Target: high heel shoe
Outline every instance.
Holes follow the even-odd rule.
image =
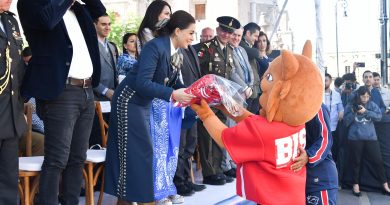
[[[390,192],[389,192],[384,189],[382,189],[382,194],[385,195],[390,196]]]
[[[355,196],[360,197],[362,195],[361,192],[355,192],[352,188],[352,194]]]

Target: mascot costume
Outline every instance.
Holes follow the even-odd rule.
[[[312,119],[317,113],[321,106],[323,95],[324,87],[320,72],[311,59],[312,47],[308,40],[304,47],[302,55],[294,54],[288,51],[282,51],[280,56],[271,63],[261,82],[262,94],[259,101],[261,106],[260,115],[253,114],[241,107],[243,115],[236,117],[229,114],[224,106],[216,106],[236,122],[236,126],[229,128],[218,119],[208,105],[206,101],[202,99],[200,105],[192,104],[191,108],[195,111],[212,137],[220,146],[225,148],[237,165],[237,182],[236,187],[238,195],[262,205],[287,204],[301,205],[305,204],[305,192],[306,170],[305,166],[290,168],[294,161],[305,147],[306,143],[306,136],[305,123]]]

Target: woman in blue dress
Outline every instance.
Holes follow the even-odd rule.
[[[126,33],[123,37],[122,41],[123,49],[123,54],[118,57],[118,62],[116,67],[118,75],[119,80],[119,84],[122,81],[129,72],[131,70],[134,68],[134,65],[137,61],[138,56],[137,47],[137,34],[133,33]]]
[[[184,92],[183,86],[178,79],[179,71],[175,63],[172,63],[172,59],[176,59],[177,53],[179,48],[186,48],[192,43],[195,30],[195,19],[188,13],[184,11],[178,11],[171,15],[171,19],[164,28],[158,38],[149,41],[143,48],[134,70],[129,73],[117,89],[113,97],[110,122],[105,173],[105,192],[115,196],[122,202],[131,202],[152,203],[155,202],[153,164],[153,152],[151,132],[153,132],[153,128],[157,128],[154,132],[163,132],[168,133],[171,137],[175,135],[171,126],[179,126],[177,135],[180,135],[180,119],[176,117],[173,122],[168,122],[169,126],[161,125],[155,127],[150,123],[157,118],[164,118],[164,115],[173,115],[177,116],[178,112],[171,112],[170,107],[166,106],[167,110],[159,115],[150,116],[151,103],[154,98],[160,99],[167,103],[173,101],[184,103],[189,103],[194,96]]]

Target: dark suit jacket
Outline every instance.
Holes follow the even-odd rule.
[[[129,86],[137,92],[130,102],[140,105],[148,105],[153,98],[157,98],[169,101],[174,88],[181,88],[185,86],[178,80],[175,86],[171,87],[164,86],[164,80],[168,77],[172,75],[172,70],[170,62],[171,58],[171,45],[169,36],[163,36],[154,39],[145,44],[138,59],[138,62],[134,65],[134,69],[130,71],[129,75],[125,78],[126,84],[131,85]]]
[[[183,79],[183,83],[186,87],[190,86],[190,85],[201,77],[199,61],[195,49],[191,45],[186,49],[180,49],[183,54],[183,64],[181,70],[182,75]]]
[[[189,86],[201,77],[199,61],[195,50],[192,45],[187,48],[189,49],[180,49],[183,54],[183,64],[181,70],[183,80],[183,84],[187,87]],[[185,110],[185,114],[184,118],[182,122],[182,129],[190,129],[192,126],[196,121],[196,113],[189,107],[188,106]]]
[[[23,39],[21,38],[18,24],[12,13],[8,12],[2,16],[1,20],[7,35],[0,29],[0,78],[4,77],[6,78],[0,80],[0,85],[3,85],[8,77],[9,82],[0,95],[0,120],[1,130],[0,139],[5,139],[15,137],[20,137],[24,132],[26,128],[26,123],[23,112],[23,100],[21,97],[19,92],[25,68],[24,69],[24,64],[20,55],[22,48]],[[6,75],[7,64],[6,55],[6,48],[9,47],[9,57],[12,59],[9,76]]]
[[[77,48],[77,45],[72,45],[63,18],[65,13],[71,5],[74,0],[19,0],[17,6],[21,24],[32,51],[32,57],[28,65],[22,88],[22,94],[26,96],[32,96],[38,99],[54,99],[62,92],[65,86],[69,71],[70,65],[72,59],[73,47]],[[93,81],[92,83],[94,87],[98,85],[100,78],[100,61],[98,43],[96,31],[92,19],[99,17],[106,12],[104,7],[100,0],[83,0],[86,5],[82,5],[76,1],[73,8],[85,39],[92,62],[94,71],[92,77]]]

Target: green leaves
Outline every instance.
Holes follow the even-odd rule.
[[[121,53],[122,51],[122,38],[125,33],[134,32],[132,33],[137,33],[140,24],[142,20],[142,18],[138,16],[134,15],[131,14],[129,18],[127,19],[121,19],[117,12],[111,11],[108,12],[111,20],[111,32],[108,38],[108,39],[116,44],[120,50]]]

